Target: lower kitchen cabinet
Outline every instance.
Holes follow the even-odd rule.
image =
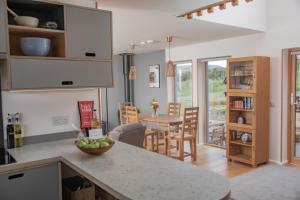
[[[22,170],[15,172],[11,172],[3,174],[0,174],[0,199],[7,200],[52,200],[60,200],[60,187],[59,166],[56,162],[56,164],[52,164],[44,166],[28,169]]]
[[[74,88],[103,87],[112,87],[113,85],[112,63],[109,61],[98,61],[58,59],[40,59],[18,58],[12,58],[9,63],[10,69],[6,75],[5,79],[7,88],[4,89],[47,89]]]

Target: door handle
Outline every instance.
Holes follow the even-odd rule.
[[[24,176],[24,173],[20,173],[18,174],[11,175],[7,178],[10,180],[21,178]]]
[[[96,53],[91,52],[87,52],[86,51],[85,56],[90,57],[96,57]]]
[[[73,85],[73,81],[62,81],[61,84],[65,86],[69,86]]]

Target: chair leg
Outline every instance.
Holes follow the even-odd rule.
[[[156,132],[156,152],[159,153],[159,134],[160,133]]]
[[[193,155],[193,161],[196,161],[197,159],[197,143],[195,138],[193,141],[193,152],[194,150]]]
[[[176,148],[178,152],[179,150],[179,141],[176,141]]]
[[[184,140],[182,140],[178,143],[180,144],[179,151],[179,159],[183,161],[184,159]]]
[[[144,138],[144,147],[146,150],[148,146],[147,141],[148,137],[146,135]]]
[[[193,141],[191,140],[189,140],[190,149],[191,157],[193,154]]]
[[[154,151],[154,134],[151,134],[151,150]]]
[[[165,155],[168,156],[169,155],[168,151],[169,153],[169,141],[167,137],[165,137],[165,146],[164,144],[165,148]]]

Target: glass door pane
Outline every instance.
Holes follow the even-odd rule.
[[[296,61],[295,65],[296,69],[295,68],[296,75],[295,73],[296,79],[296,88],[295,86],[296,91],[295,92],[296,96],[295,101],[295,126],[296,124],[295,131],[295,152],[294,152],[295,157],[300,158],[300,55],[297,55],[296,57]]]
[[[176,63],[175,66],[175,100],[177,103],[181,103],[181,113],[183,116],[184,110],[184,108],[191,107],[193,106],[192,103],[193,84],[192,79],[192,63],[193,62],[189,61],[188,62],[184,62]]]
[[[216,145],[225,148],[226,144],[225,138],[226,134],[226,94],[225,96],[226,88],[226,74],[227,60],[220,60],[218,61],[210,61],[206,63],[206,112],[206,143]]]

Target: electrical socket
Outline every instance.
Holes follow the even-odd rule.
[[[52,125],[55,126],[63,126],[68,124],[69,122],[69,117],[67,116],[53,116],[52,119]]]

